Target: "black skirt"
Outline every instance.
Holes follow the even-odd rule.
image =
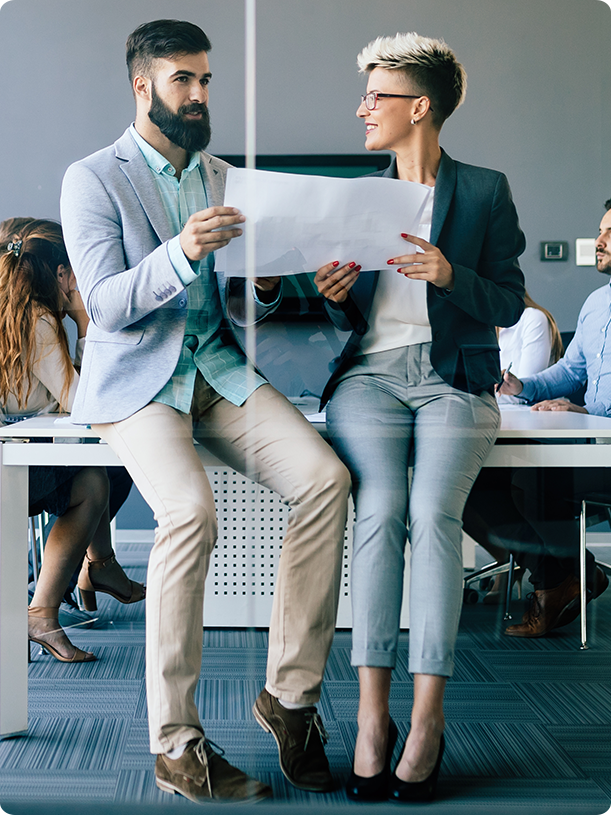
[[[83,467],[65,466],[29,466],[29,507],[28,512],[30,516],[39,514],[44,511],[59,517],[65,514],[69,506],[73,480],[77,473],[81,471]]]

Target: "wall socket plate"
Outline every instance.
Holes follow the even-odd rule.
[[[541,252],[540,257],[541,261],[564,261],[568,260],[568,242],[564,241],[545,241],[540,243],[540,248]]]
[[[595,248],[596,238],[583,238],[579,239],[576,239],[576,266],[596,266],[596,252]]]

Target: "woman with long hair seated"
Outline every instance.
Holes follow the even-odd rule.
[[[467,495],[496,437],[501,419],[493,390],[500,377],[495,325],[514,325],[523,311],[523,278],[517,259],[526,247],[506,178],[499,172],[454,161],[439,147],[441,125],[464,100],[467,74],[445,42],[410,33],[375,39],[358,56],[359,69],[368,75],[367,90],[356,113],[363,123],[367,150],[392,150],[396,155],[384,177],[417,184],[427,194],[415,234],[404,233],[405,251],[388,257],[386,270],[359,274],[358,257],[342,267],[337,261],[319,269],[315,279],[335,327],[354,329],[322,398],[328,398],[327,425],[335,450],[351,472],[356,515],[353,537],[352,584],[353,635],[352,664],[358,666],[360,689],[357,742],[347,794],[357,800],[423,801],[433,797],[444,748],[444,690],[454,666],[454,652],[462,601],[462,514]],[[408,524],[411,549],[409,669],[415,677],[411,728],[394,773],[389,771],[396,730],[389,717],[390,676],[396,663]],[[413,459],[413,478],[410,485],[408,470]]]
[[[75,321],[78,333],[76,362],[81,355],[88,319],[74,281],[59,223],[28,218],[14,218],[0,223],[0,419],[8,423],[42,414],[70,410],[78,382],[78,375],[70,357],[68,339],[62,320],[65,314]],[[109,521],[109,481],[105,467],[30,467],[29,490],[29,512],[34,515],[45,510],[58,517],[46,541],[44,557],[28,616],[29,640],[37,643],[58,660],[64,662],[83,662],[95,660],[94,654],[74,647],[58,623],[58,609],[71,578],[85,555],[78,581],[86,610],[96,610],[95,591],[104,592],[124,603],[137,602],[145,597],[145,587],[129,579],[116,561],[111,545]]]
[[[564,350],[562,339],[554,317],[548,310],[534,301],[526,290],[524,297],[525,309],[519,321],[513,326],[498,329],[501,370],[505,370],[511,365],[511,372],[520,377],[529,376],[540,372],[556,362],[563,356]],[[520,402],[516,397],[501,395],[496,397],[500,404],[513,401]]]

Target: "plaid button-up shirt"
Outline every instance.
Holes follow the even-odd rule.
[[[214,256],[212,252],[198,264],[191,264],[183,253],[179,240],[179,234],[191,215],[209,206],[198,152],[193,154],[179,181],[176,177],[176,170],[164,157],[139,135],[132,124],[131,132],[147,163],[156,182],[165,211],[175,236],[168,242],[168,254],[176,272],[187,288],[188,306],[185,334],[180,356],[172,377],[152,401],[162,402],[185,413],[190,412],[196,373],[198,368],[206,381],[222,396],[236,405],[242,405],[255,389],[266,382],[260,375],[247,369],[247,361],[236,343],[227,344],[227,332],[222,332],[223,314],[214,269]]]

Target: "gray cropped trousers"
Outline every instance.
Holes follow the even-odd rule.
[[[489,393],[469,394],[447,385],[429,363],[430,342],[356,357],[350,369],[342,376],[327,408],[327,425],[334,448],[351,473],[356,514],[351,579],[353,626],[352,665],[394,668],[396,660],[403,582],[405,544],[409,533],[411,552],[409,666],[410,673],[452,676],[455,644],[462,602],[462,514],[470,489],[498,433],[500,416],[495,397]],[[408,483],[408,467],[413,464],[411,488]]]

